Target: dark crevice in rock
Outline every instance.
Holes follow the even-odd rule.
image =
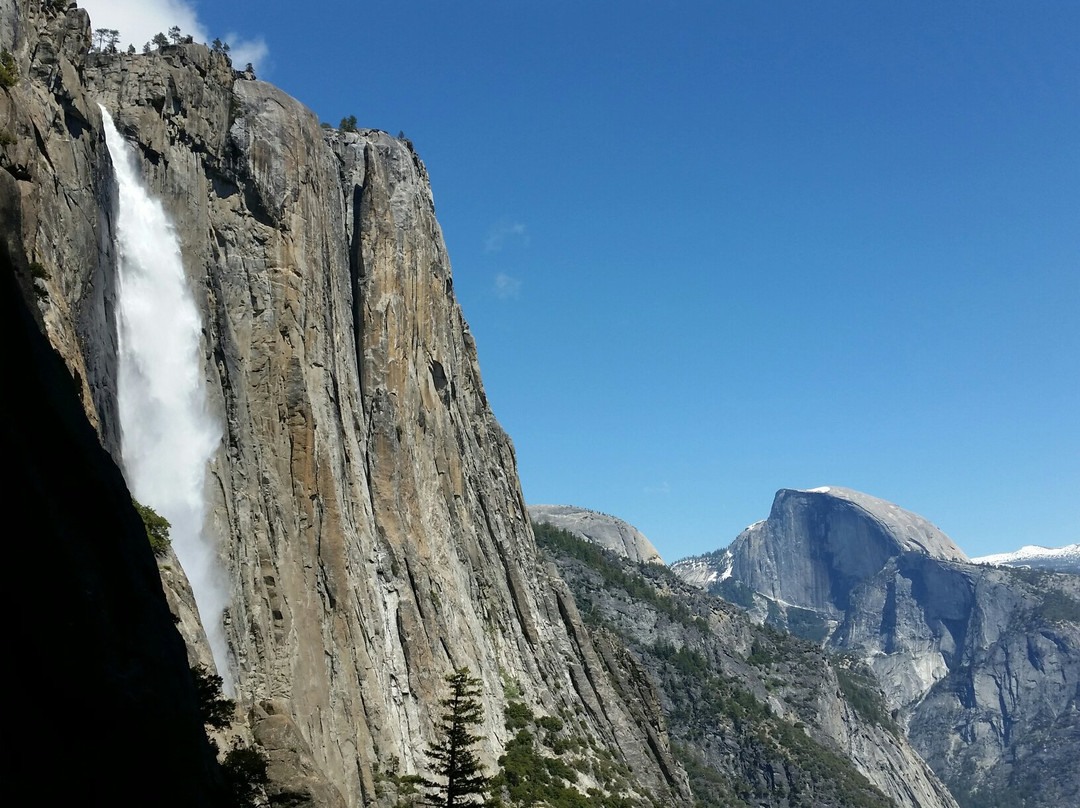
[[[363,188],[358,185],[353,188],[352,197],[352,238],[348,253],[349,259],[350,284],[352,295],[351,309],[356,368],[359,392],[363,394],[364,386],[363,369],[364,301],[363,288],[366,278],[362,246],[362,215],[365,202]]]

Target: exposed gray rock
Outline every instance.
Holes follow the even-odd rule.
[[[776,495],[769,518],[746,529],[729,548],[732,558],[731,576],[765,596],[815,610],[836,619],[847,609],[850,589],[880,570],[885,561],[903,552],[921,552],[940,559],[966,560],[966,556],[948,537],[928,521],[883,500],[843,488],[825,487],[811,490],[781,490]]]
[[[593,618],[594,633],[616,633],[632,651],[639,666],[656,682],[665,726],[690,774],[696,796],[707,804],[778,806],[860,806],[890,804],[915,808],[956,805],[947,790],[880,708],[877,717],[869,714],[866,704],[882,703],[878,692],[864,687],[858,709],[842,693],[839,668],[851,666],[847,659],[832,663],[813,644],[754,625],[735,608],[684,583],[662,567],[645,567],[615,560],[592,566],[556,543],[545,545],[577,597]]]
[[[212,467],[210,531],[218,538],[233,597],[225,618],[237,695],[247,707],[268,702],[305,744],[296,772],[309,803],[357,806],[374,802],[392,759],[395,776],[423,772],[441,706],[446,672],[467,665],[482,682],[485,717],[480,756],[491,771],[508,740],[503,689],[510,680],[537,716],[577,715],[587,758],[608,757],[635,770],[622,789],[628,800],[688,801],[679,771],[666,768],[665,738],[641,723],[599,660],[560,579],[539,565],[510,442],[486,405],[473,342],[457,302],[425,167],[408,143],[377,131],[325,133],[310,110],[271,85],[235,75],[225,57],[197,44],[171,46],[147,55],[86,55],[90,22],[81,10],[45,15],[36,3],[4,4],[3,37],[22,31],[15,50],[26,79],[10,92],[0,91],[0,124],[17,138],[2,151],[4,174],[17,184],[20,253],[45,271],[37,314],[66,362],[105,446],[117,451],[113,186],[97,103],[103,103],[140,154],[144,179],[172,216],[205,328],[205,377],[225,437]],[[181,573],[175,566],[165,574],[196,658],[204,658]]]
[[[637,528],[618,518],[591,510],[567,505],[528,505],[528,512],[533,522],[543,522],[567,531],[636,562],[664,564],[661,556],[652,544]]]
[[[770,518],[745,530],[727,551],[676,563],[674,571],[740,604],[758,619],[780,625],[840,650],[853,650],[873,668],[918,750],[949,785],[961,805],[990,805],[989,798],[1046,807],[1080,803],[1080,774],[1072,762],[1080,748],[1080,577],[1034,571],[1000,569],[968,563],[951,542],[925,520],[880,500],[841,489],[778,492]]]

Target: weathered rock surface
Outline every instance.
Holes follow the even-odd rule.
[[[1059,805],[1080,803],[1080,773],[1072,763],[1080,748],[1080,580],[1075,576],[973,565],[924,520],[881,501],[839,489],[806,492],[779,491],[769,519],[745,530],[727,551],[675,564],[673,570],[745,607],[758,618],[859,655],[873,668],[918,750],[953,791],[961,805]]]
[[[10,42],[23,78],[11,91],[0,91],[0,127],[14,136],[0,158],[17,213],[23,285],[39,289],[38,316],[69,369],[105,446],[117,453],[113,190],[97,103],[103,103],[140,154],[145,180],[173,217],[205,329],[205,373],[212,406],[225,432],[207,496],[233,598],[225,620],[237,695],[246,705],[271,704],[273,715],[255,722],[255,736],[302,739],[292,770],[280,745],[272,767],[277,788],[317,805],[385,803],[387,778],[423,770],[447,673],[465,665],[483,682],[482,758],[491,771],[511,734],[504,725],[504,686],[511,681],[536,715],[574,714],[589,756],[608,755],[634,771],[620,789],[632,801],[647,795],[667,804],[686,804],[685,777],[666,765],[665,738],[642,724],[601,663],[560,579],[540,566],[517,476],[513,448],[486,405],[473,342],[458,306],[425,168],[408,143],[381,132],[325,133],[312,113],[278,89],[233,73],[226,59],[197,44],[166,47],[149,55],[87,55],[90,23],[82,10],[43,11],[37,3],[3,1],[0,41]],[[189,597],[177,570],[172,593],[177,604]],[[27,260],[41,267],[31,279]]]
[[[663,563],[661,556],[648,539],[635,527],[616,517],[579,507],[563,505],[530,505],[526,507],[532,520],[553,525],[614,552],[632,561],[643,563]]]
[[[945,534],[923,518],[877,498],[843,488],[827,487],[806,491],[782,490],[776,494],[769,518],[744,530],[729,549],[732,558],[731,577],[765,596],[815,610],[835,619],[847,609],[850,590],[858,583],[876,573],[888,559],[904,552],[921,552],[940,559],[966,560],[966,556]]]
[[[545,525],[537,528],[539,541],[568,581],[582,610],[588,613],[592,632],[618,636],[657,685],[664,724],[689,775],[696,796],[704,805],[805,806],[866,806],[892,804],[911,808],[955,805],[947,790],[892,723],[873,682],[837,668],[849,661],[830,662],[815,645],[752,623],[738,609],[687,584],[659,565],[643,566],[611,556],[582,553]],[[857,687],[859,699],[846,695],[843,687]]]

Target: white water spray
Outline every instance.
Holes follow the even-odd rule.
[[[232,691],[222,616],[228,601],[228,589],[213,541],[205,534],[207,466],[219,444],[221,432],[210,417],[200,361],[201,321],[184,273],[177,235],[161,203],[146,191],[132,151],[116,128],[109,113],[102,107],[106,140],[118,184],[118,336],[119,350],[118,395],[122,455],[127,481],[136,499],[153,508],[171,523],[172,546],[190,582],[219,674]]]

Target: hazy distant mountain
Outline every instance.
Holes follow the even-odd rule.
[[[972,563],[1035,569],[1043,569],[1067,573],[1080,574],[1080,542],[1059,548],[1050,548],[1034,545],[1027,545],[1016,551],[985,556],[971,559]]]
[[[648,539],[634,526],[616,517],[579,507],[564,505],[528,505],[528,511],[532,521],[550,524],[599,545],[633,561],[664,564],[661,556]]]

